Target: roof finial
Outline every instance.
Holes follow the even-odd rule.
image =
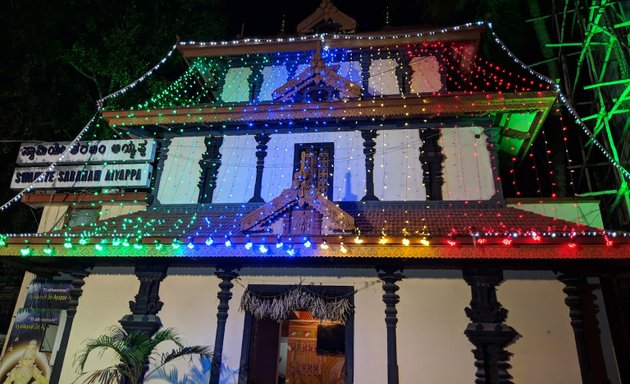
[[[387,26],[387,27],[391,25],[390,16],[390,12],[389,5],[386,6],[385,15],[385,26]]]
[[[283,14],[281,22],[280,30],[280,34],[283,35],[285,34],[286,30],[286,14]]]

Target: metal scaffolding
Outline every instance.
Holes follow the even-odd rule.
[[[573,171],[576,191],[580,197],[596,197],[601,198],[605,224],[610,228],[628,229],[630,225],[630,189],[627,180],[616,166],[593,144],[593,140],[599,141],[614,161],[625,169],[630,169],[630,135],[628,131],[630,124],[630,19],[630,2],[603,0],[555,0],[551,29],[555,32],[557,42],[544,44],[546,48],[554,48],[556,56],[550,59],[561,66],[559,81],[569,101],[582,116],[581,121],[587,126],[593,138],[583,135],[578,152],[581,159],[574,159],[569,169]]]

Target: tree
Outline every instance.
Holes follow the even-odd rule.
[[[86,341],[83,349],[75,357],[74,364],[75,368],[80,375],[75,382],[83,378],[83,384],[90,384],[94,383],[103,384],[142,384],[145,378],[160,370],[167,364],[179,358],[197,355],[203,358],[211,359],[212,355],[210,348],[206,346],[184,346],[174,329],[168,328],[157,331],[152,337],[144,333],[136,332],[127,333],[122,327],[115,326],[108,333]],[[115,364],[104,368],[85,372],[85,366],[91,355],[96,351],[100,357],[106,350],[114,353]],[[166,342],[171,342],[175,344],[176,348],[167,353],[159,354],[157,350],[158,345]],[[149,361],[152,365],[149,370]]]

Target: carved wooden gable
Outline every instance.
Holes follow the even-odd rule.
[[[302,235],[317,236],[322,234],[322,222],[324,218],[328,221],[331,229],[341,231],[353,230],[355,226],[353,217],[340,208],[326,197],[328,186],[329,158],[327,153],[303,149],[300,154],[300,167],[294,175],[291,188],[283,190],[280,195],[244,217],[240,222],[242,231],[262,231],[278,220],[282,218],[283,222],[283,235]]]
[[[337,74],[338,65],[327,65],[323,60],[321,54],[321,46],[318,47],[311,60],[310,66],[301,73],[278,88],[272,94],[273,99],[277,101],[308,102],[316,102],[346,100],[361,97],[362,91],[360,86]]]

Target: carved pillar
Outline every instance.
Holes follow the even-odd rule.
[[[513,384],[512,377],[508,372],[510,353],[504,349],[520,336],[514,329],[504,323],[507,317],[507,311],[498,301],[496,295],[496,288],[503,280],[502,271],[495,269],[476,269],[472,270],[463,270],[464,281],[471,287],[472,297],[469,308],[465,308],[466,315],[471,319],[464,333],[475,347],[473,354],[475,358],[476,376],[475,384]]]
[[[204,140],[206,151],[203,155],[199,163],[202,170],[200,177],[199,188],[199,194],[198,203],[211,203],[216,185],[219,167],[221,166],[221,157],[220,148],[223,142],[223,136],[219,135],[219,136],[208,135]]]
[[[66,322],[63,331],[59,348],[56,355],[50,381],[51,384],[59,384],[60,375],[65,357],[72,326],[77,311],[78,301],[83,292],[82,288],[85,283],[84,279],[90,274],[84,270],[80,270],[70,272],[72,279],[71,283],[72,287],[69,292],[70,299],[68,302]]]
[[[569,309],[569,314],[575,339],[582,380],[582,384],[601,383],[609,383],[610,381],[607,375],[600,340],[600,333],[599,324],[596,315],[599,309],[594,300],[595,298],[585,277],[575,276],[567,274],[562,274],[557,277],[565,286],[563,291],[566,295],[565,302]]]
[[[255,139],[257,143],[256,150],[257,148],[256,155],[257,159],[256,170],[256,177],[254,189],[254,196],[248,202],[264,202],[261,196],[262,181],[264,166],[264,160],[267,155],[267,144],[270,139],[270,135],[262,133],[264,134],[256,134]]]
[[[360,201],[376,201],[380,200],[374,195],[374,156],[376,152],[375,148],[376,144],[374,140],[379,134],[374,130],[365,130],[361,131],[361,135],[364,140],[363,145],[364,147],[363,152],[365,156],[366,182],[366,194]]]
[[[161,309],[163,305],[159,298],[159,288],[162,281],[167,275],[168,266],[159,264],[155,265],[140,264],[135,267],[135,274],[140,281],[140,285],[138,293],[135,297],[135,301],[128,302],[132,313],[123,317],[119,322],[124,330],[128,333],[142,333],[150,337],[161,328],[162,324],[160,318],[156,315]],[[147,360],[140,375],[141,382],[149,368],[149,361]],[[128,380],[123,377],[123,384],[128,384]]]
[[[370,96],[369,81],[370,77],[370,73],[371,59],[370,55],[362,55],[360,60],[361,70],[361,74],[362,96],[366,97]]]
[[[395,384],[399,383],[397,357],[396,326],[398,321],[396,305],[399,301],[399,297],[396,292],[400,289],[396,283],[404,277],[402,274],[397,272],[400,269],[394,268],[385,268],[380,270],[379,277],[383,282],[383,301],[386,305],[385,312],[385,319],[387,330],[387,384]]]
[[[141,264],[136,266],[135,273],[140,282],[139,290],[134,301],[129,302],[131,314],[124,316],[119,322],[127,333],[136,332],[144,333],[150,337],[162,326],[161,319],[156,315],[161,309],[163,305],[159,297],[159,288],[162,281],[166,276],[168,267],[165,265],[155,265]]]
[[[396,52],[396,58],[398,65],[396,69],[396,77],[397,75],[399,89],[401,94],[406,95],[410,95],[410,68],[409,64],[410,62],[410,58],[406,51],[407,50],[400,50]]]
[[[442,187],[444,180],[442,170],[442,164],[445,156],[442,153],[442,149],[439,145],[439,139],[441,134],[439,129],[429,128],[420,129],[420,137],[422,141],[422,145],[420,151],[419,159],[422,165],[423,173],[423,183],[425,186],[427,200],[443,200]]]
[[[503,200],[503,192],[500,172],[498,152],[498,148],[495,142],[495,137],[496,129],[490,128],[484,128],[484,132],[486,139],[486,146],[488,150],[490,157],[490,161],[495,189],[495,193],[491,200]]]
[[[158,197],[161,180],[166,160],[167,160],[169,148],[172,140],[172,136],[165,136],[160,140],[158,141],[157,154],[158,152],[157,162],[155,174],[154,191],[154,197],[153,201],[158,204],[160,204]]]
[[[224,341],[226,324],[228,316],[229,302],[232,297],[231,289],[234,287],[232,280],[238,276],[236,268],[229,267],[225,268],[217,268],[216,276],[222,280],[219,284],[220,291],[216,294],[219,300],[217,316],[217,324],[214,347],[213,358],[209,384],[218,384],[220,379],[222,360],[222,353]]]

